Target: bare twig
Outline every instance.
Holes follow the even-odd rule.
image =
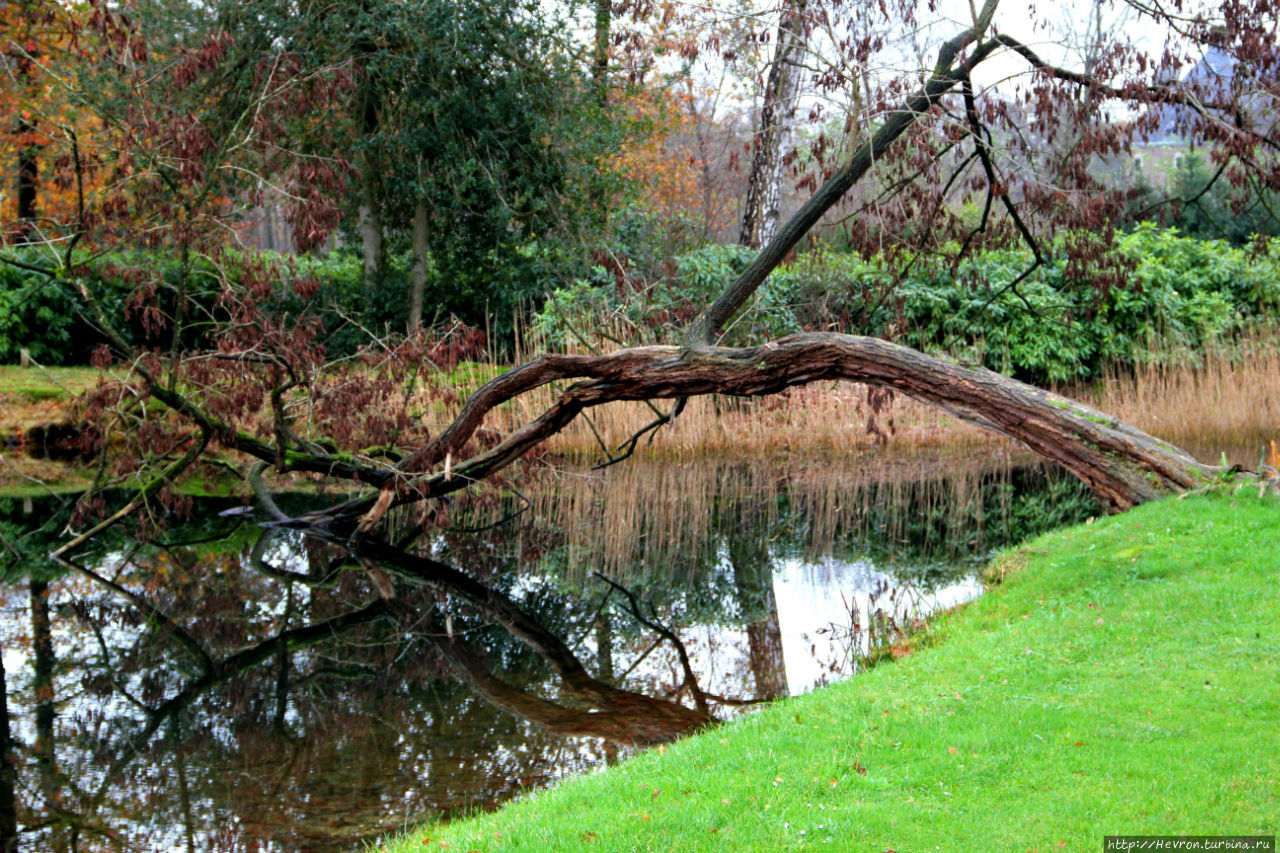
[[[636,597],[630,590],[599,572],[592,572],[594,576],[622,594],[627,598],[633,617],[639,622],[657,633],[664,639],[672,644],[675,649],[684,674],[684,685],[688,687],[694,699],[696,709],[701,713],[709,714],[707,699],[694,672],[685,646],[671,630],[656,620],[656,616],[652,619],[644,617]]]

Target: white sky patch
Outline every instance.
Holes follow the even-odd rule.
[[[893,614],[899,623],[974,599],[982,592],[982,584],[976,577],[965,578],[927,593],[904,590],[891,575],[879,570],[868,560],[843,561],[831,560],[817,564],[793,559],[784,561],[774,573],[773,582],[789,692],[794,695],[806,692],[840,674],[849,674],[853,655],[865,654],[870,650],[866,632],[867,612],[879,609]],[[863,633],[855,638],[850,637],[854,607],[859,611]],[[870,591],[885,584],[889,586],[884,594],[874,598]],[[837,629],[820,634],[818,630],[830,627]],[[889,593],[898,590],[891,601]],[[851,640],[857,647],[849,648]]]

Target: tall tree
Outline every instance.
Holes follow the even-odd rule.
[[[752,145],[752,155],[739,239],[741,245],[757,249],[772,239],[779,221],[785,160],[792,140],[802,64],[805,57],[809,24],[807,20],[808,0],[785,0],[781,8],[775,39],[775,49],[763,90],[758,122]]]
[[[600,80],[593,81],[557,36],[563,23],[546,11],[512,3],[478,5],[472,0],[420,0],[410,4],[389,4],[383,14],[384,26],[404,40],[398,49],[382,51],[368,62],[368,75],[396,84],[384,86],[379,132],[372,137],[369,153],[379,165],[383,209],[398,233],[409,237],[415,258],[411,276],[410,327],[417,325],[428,302],[438,314],[456,313],[472,323],[483,323],[486,310],[502,325],[521,301],[538,297],[548,275],[545,256],[589,227],[596,171],[606,152],[601,139]],[[428,294],[431,270],[441,285]]]
[[[43,68],[61,64],[65,45],[56,22],[59,15],[73,14],[37,0],[24,0],[0,6],[0,76],[4,83],[0,90],[0,110],[7,114],[8,127],[0,146],[9,176],[0,198],[13,198],[13,205],[8,211],[0,211],[0,222],[8,239],[18,243],[39,241],[41,226],[38,220],[44,206],[46,218],[54,220],[65,214],[64,199],[53,195],[42,201],[41,195],[54,185],[48,181],[48,169],[42,183],[41,162],[50,143],[46,130],[58,134],[55,125],[66,119],[65,104]]]

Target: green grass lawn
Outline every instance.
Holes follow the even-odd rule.
[[[0,365],[0,437],[43,424],[64,420],[64,408],[75,396],[96,385],[101,372],[91,367],[61,367],[43,368]]]
[[[1249,490],[1166,501],[1035,540],[998,561],[1006,578],[982,599],[939,620],[914,653],[844,683],[792,700],[660,751],[653,749],[617,767],[534,795],[492,814],[423,829],[386,847],[388,853],[445,849],[457,851],[766,851],[819,849],[873,851],[1099,851],[1105,834],[1276,834],[1280,815],[1280,499]]]
[[[0,392],[27,399],[33,402],[48,399],[66,400],[95,385],[102,372],[92,367],[24,367],[13,365],[0,365]]]

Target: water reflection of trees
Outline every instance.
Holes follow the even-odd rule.
[[[771,575],[779,557],[798,554],[867,555],[928,577],[958,553],[974,554],[1042,525],[1090,511],[1082,497],[1045,472],[980,474],[949,481],[906,476],[887,482],[842,469],[771,471],[739,465],[704,471],[681,469],[598,481],[608,487],[531,493],[533,511],[478,535],[473,531],[516,512],[521,499],[484,494],[458,500],[445,524],[418,528],[422,519],[391,512],[379,533],[388,540],[417,542],[408,553],[371,537],[334,541],[280,525],[268,530],[214,513],[230,505],[205,503],[194,517],[149,530],[148,542],[116,530],[76,556],[80,575],[61,575],[45,558],[67,520],[65,508],[52,499],[25,513],[15,504],[0,504],[8,577],[27,580],[5,591],[0,749],[12,759],[0,769],[0,836],[31,850],[179,849],[246,850],[267,837],[289,849],[333,849],[450,810],[492,803],[558,775],[599,762],[609,751],[599,741],[563,738],[590,733],[620,743],[657,743],[710,721],[724,697],[704,687],[660,635],[698,624],[733,625],[743,633],[740,669],[723,682],[748,698],[771,698],[787,690]],[[619,589],[592,580],[587,571],[603,571]]]
[[[531,510],[520,516],[526,535],[537,537],[546,555],[543,566],[581,583],[594,571],[635,582],[688,584],[721,565],[728,542],[764,542],[772,555],[817,560],[867,558],[896,571],[950,570],[957,562],[972,561],[1035,532],[1100,513],[1101,509],[1088,492],[1056,468],[1008,456],[976,459],[805,459],[795,467],[780,466],[776,461],[646,462],[639,460],[589,476],[577,488],[531,492]],[[520,509],[522,498],[513,497],[466,518],[469,525],[495,521]]]
[[[39,578],[6,590],[5,649],[19,653],[6,679],[5,713],[15,708],[13,763],[4,796],[6,843],[21,829],[22,849],[178,849],[198,843],[202,849],[246,849],[271,836],[297,849],[324,849],[416,822],[426,814],[489,803],[573,768],[600,761],[598,745],[565,744],[476,700],[441,678],[447,665],[429,632],[435,626],[427,617],[446,608],[438,591],[399,583],[388,600],[363,571],[338,571],[327,549],[291,533],[263,556],[284,563],[285,580],[252,571],[252,537],[239,532],[211,547],[106,543],[85,562],[102,583],[66,576],[47,586]],[[184,539],[217,538],[200,535],[216,524],[199,519],[181,527]],[[481,630],[481,620],[458,613],[457,631],[466,635]],[[427,750],[426,742],[458,744],[452,754]],[[164,601],[153,613],[137,604],[143,599]],[[536,680],[540,673],[518,671],[510,678]],[[445,773],[423,763],[448,762]]]
[[[669,739],[709,721],[708,713],[616,687],[593,677],[551,629],[517,600],[514,576],[498,576],[489,586],[426,555],[412,555],[370,539],[341,550],[290,531],[207,536],[208,519],[182,526],[183,544],[97,541],[95,554],[81,555],[80,577],[28,581],[29,627],[6,622],[6,647],[24,647],[34,676],[15,678],[17,704],[33,708],[34,737],[20,730],[14,765],[13,820],[36,849],[108,849],[120,838],[141,849],[182,843],[237,850],[260,830],[309,850],[316,846],[301,836],[309,825],[331,842],[344,828],[315,826],[316,813],[350,823],[348,841],[389,829],[387,819],[419,820],[424,804],[406,814],[402,794],[421,787],[422,740],[448,741],[462,725],[468,737],[447,771],[461,790],[426,804],[437,810],[487,803],[600,756],[600,747],[576,747],[582,755],[565,757],[563,740],[522,730],[515,746],[510,740],[511,718],[499,726],[489,705],[505,708],[557,735],[590,734],[640,745]],[[445,670],[460,672],[489,706],[457,695],[427,714],[424,689],[439,697]],[[525,590],[552,623],[567,609],[558,596],[536,585]],[[288,773],[253,773],[257,784],[226,784],[230,767],[288,767]],[[327,812],[323,768],[343,768],[331,786],[333,811]],[[496,625],[536,654],[515,654],[511,642],[494,642]],[[468,726],[467,717],[483,707],[484,724]],[[208,822],[216,803],[217,828]],[[412,753],[396,745],[417,742]]]

